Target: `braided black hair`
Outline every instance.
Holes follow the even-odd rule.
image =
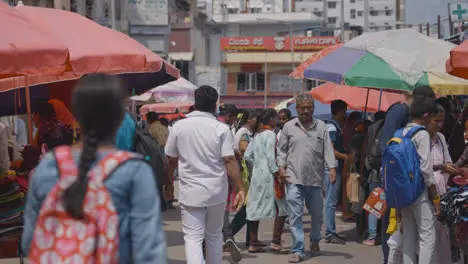
[[[83,139],[83,146],[80,158],[78,176],[76,181],[64,192],[62,198],[65,209],[73,218],[84,218],[83,205],[87,189],[88,179],[87,175],[96,160],[99,147],[104,144],[109,144],[113,145],[115,133],[120,125],[124,115],[125,109],[124,104],[125,95],[120,78],[114,75],[96,74],[83,76],[78,82],[73,92],[72,105],[72,111],[80,125]]]
[[[84,218],[83,205],[87,189],[88,181],[87,175],[92,165],[95,161],[97,157],[97,151],[99,147],[99,143],[98,138],[93,134],[95,132],[89,131],[86,136],[83,140],[83,147],[79,164],[78,171],[78,180],[67,189],[65,191],[63,195],[64,201],[64,205],[65,209],[72,217],[80,219]]]

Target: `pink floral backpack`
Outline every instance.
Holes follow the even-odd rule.
[[[30,251],[28,257],[29,262],[33,264],[109,264],[118,263],[119,244],[118,215],[109,193],[103,182],[118,166],[131,159],[136,157],[132,154],[121,150],[108,155],[97,163],[88,174],[88,188],[83,205],[85,219],[74,219],[65,211],[61,199],[61,195],[75,180],[78,174],[78,170],[72,155],[71,148],[66,146],[55,149],[55,156],[60,174],[60,179],[46,197],[39,214]]]

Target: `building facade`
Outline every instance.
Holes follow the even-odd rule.
[[[295,5],[296,11],[301,10],[299,11],[311,12],[324,19],[330,27],[340,28],[341,22],[341,4],[344,3],[344,22],[347,26],[359,26],[368,31],[376,31],[392,29],[396,27],[397,18],[396,5],[398,0],[314,0],[296,0]]]
[[[302,92],[311,89],[301,80],[295,80],[289,77],[290,72],[307,58],[311,56],[317,51],[327,46],[336,44],[340,41],[337,37],[329,36],[320,36],[316,37],[298,36],[289,37],[267,36],[256,37],[246,36],[240,36],[236,37],[223,37],[220,41],[221,48],[224,53],[224,59],[222,63],[227,72],[226,83],[226,94],[221,98],[221,102],[235,104],[239,107],[244,108],[256,108],[271,107]]]
[[[301,92],[303,88],[301,81],[289,79],[288,75],[296,66],[321,47],[301,48],[301,44],[290,46],[291,36],[300,38],[309,35],[314,35],[310,32],[317,29],[326,35],[330,35],[334,43],[338,40],[333,37],[333,31],[326,31],[324,22],[319,16],[307,11],[295,11],[294,1],[282,0],[261,1],[257,0],[244,1],[222,0],[199,0],[197,4],[197,13],[204,18],[203,29],[208,32],[205,44],[207,62],[205,66],[196,64],[195,68],[209,69],[202,74],[196,70],[196,75],[209,77],[213,81],[217,77],[222,98],[221,102],[232,103],[245,108],[261,108],[272,105]],[[199,78],[197,85],[204,84],[205,78]],[[275,42],[285,47],[278,49],[274,48]],[[198,57],[198,50],[194,56]],[[312,43],[317,40],[312,38]]]

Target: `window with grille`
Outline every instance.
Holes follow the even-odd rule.
[[[331,24],[336,24],[337,22],[337,17],[328,17],[328,23]]]
[[[262,72],[254,72],[252,73],[242,72],[237,74],[237,91],[242,92],[247,92],[264,91],[265,89],[265,74]]]

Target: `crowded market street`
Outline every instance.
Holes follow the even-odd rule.
[[[337,229],[341,231],[341,234],[350,240],[345,246],[341,245],[321,244],[322,254],[316,257],[306,259],[304,263],[319,264],[328,264],[332,263],[349,264],[369,264],[378,263],[381,259],[381,247],[369,247],[359,243],[360,239],[357,235],[354,223],[345,223],[341,220],[340,213],[337,213]],[[178,203],[176,203],[176,209],[164,212],[164,223],[163,221],[167,244],[168,264],[186,264],[183,235],[181,229],[182,221],[181,223],[180,209]],[[242,252],[243,258],[241,263],[245,264],[258,263],[267,263],[271,264],[280,263],[286,263],[290,254],[278,254],[268,253],[250,254],[242,247]],[[271,237],[273,228],[273,220],[263,221],[260,226],[259,235],[261,241],[268,242]],[[306,214],[303,221],[306,233],[310,230],[310,217]],[[245,228],[236,236],[241,246],[246,242],[241,238],[245,237]],[[6,259],[0,260],[0,264],[17,264],[19,259]],[[223,263],[233,263],[228,253],[224,253],[223,259]],[[287,248],[291,243],[291,239],[289,235],[285,235],[283,241]],[[176,197],[179,189],[176,186]]]

